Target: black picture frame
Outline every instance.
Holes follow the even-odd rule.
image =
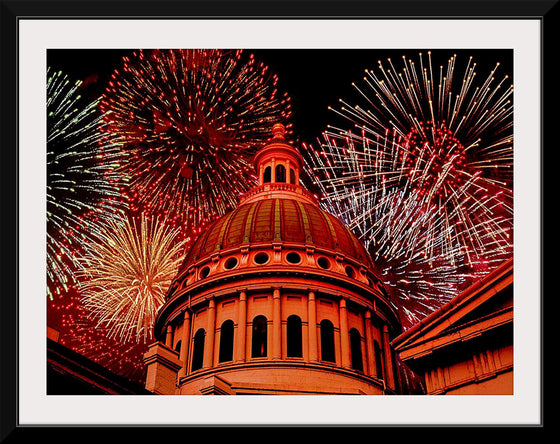
[[[529,0],[447,1],[443,0],[421,1],[407,0],[365,1],[245,1],[135,0],[68,0],[48,1],[0,0],[1,64],[0,104],[2,113],[0,146],[2,150],[2,270],[4,287],[0,302],[1,322],[0,396],[1,402],[0,441],[17,442],[38,431],[60,440],[67,435],[60,428],[43,425],[23,426],[18,419],[18,376],[18,319],[19,315],[18,279],[24,271],[18,268],[18,187],[19,169],[25,166],[18,156],[18,26],[21,19],[40,20],[44,18],[81,19],[123,19],[132,18],[148,20],[155,18],[249,18],[253,19],[286,18],[310,19],[367,18],[376,19],[403,18],[409,20],[432,18],[440,20],[465,19],[539,19],[542,27],[541,44],[542,48],[541,85],[542,107],[541,184],[542,190],[541,239],[544,239],[544,192],[551,190],[544,186],[544,166],[551,167],[550,152],[554,146],[544,147],[553,140],[556,113],[553,107],[557,102],[557,90],[554,80],[554,68],[558,46],[558,0],[536,1]],[[80,431],[69,425],[70,433],[91,433],[95,438],[104,435],[100,427],[86,427]],[[543,267],[541,271],[541,303],[544,295],[544,243],[542,243],[541,255]],[[528,427],[532,432],[544,428],[544,413],[538,426],[511,425],[511,427]],[[541,382],[541,400],[544,396],[544,382]],[[541,373],[544,381],[544,360]],[[145,438],[148,431],[141,431]]]

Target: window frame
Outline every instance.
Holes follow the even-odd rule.
[[[263,315],[257,315],[252,319],[251,338],[251,358],[266,358],[268,355],[268,319]],[[257,353],[257,349],[261,349],[259,353]],[[260,331],[256,329],[262,327]]]
[[[334,324],[328,319],[323,319],[320,323],[320,341],[321,361],[327,362],[331,363],[336,364],[336,357],[334,328]]]
[[[287,317],[286,324],[286,356],[289,358],[303,358],[303,335],[302,320],[297,314],[293,314]]]

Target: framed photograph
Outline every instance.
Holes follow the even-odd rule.
[[[64,427],[279,426],[346,427],[369,426],[492,426],[543,429],[543,223],[544,123],[549,121],[553,91],[547,91],[557,35],[557,1],[421,2],[251,2],[59,1],[34,3],[2,1],[2,118],[5,281],[10,283],[2,301],[2,439],[12,438],[24,429]]]

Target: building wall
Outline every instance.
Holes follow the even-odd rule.
[[[386,349],[388,342],[384,341],[383,330],[384,323],[371,309],[334,295],[322,294],[318,297],[311,293],[291,288],[275,289],[271,287],[269,291],[261,290],[242,294],[245,301],[245,316],[243,316],[240,292],[198,302],[190,318],[188,328],[188,350],[185,363],[180,360],[185,334],[181,316],[175,316],[176,322],[171,322],[166,337],[166,347],[176,355],[172,370],[164,368],[167,363],[153,359],[153,368],[148,368],[150,384],[162,391],[156,380],[158,371],[165,380],[163,384],[171,393],[186,394],[199,394],[209,376],[214,375],[237,387],[252,387],[258,383],[266,391],[290,393],[294,390],[304,393],[330,393],[335,392],[380,394],[386,388],[396,391],[396,380],[383,372],[378,378],[377,367],[385,371]],[[253,320],[258,316],[265,316],[267,320],[267,357],[252,357]],[[297,315],[301,321],[301,357],[291,357],[287,356],[288,340],[288,317]],[[334,327],[334,345],[335,363],[322,360],[320,323],[328,319]],[[219,363],[220,344],[223,323],[229,320],[234,322],[233,360]],[[201,368],[192,370],[194,347],[194,335],[201,329],[205,330],[204,363]],[[354,329],[359,333],[358,346],[363,367],[359,370],[352,369],[351,342],[349,332]],[[170,375],[178,369],[182,368],[177,387],[172,388],[169,382]],[[381,351],[376,360],[374,341],[378,343]],[[315,320],[310,319],[310,308],[314,306]],[[166,353],[166,362],[172,362],[171,353]],[[275,366],[271,373],[272,362]]]
[[[185,378],[177,394],[187,395],[192,394],[201,394],[210,391],[215,378],[220,378],[223,387],[227,387],[224,391],[229,394],[310,395],[319,395],[324,394],[340,395],[344,394],[353,395],[384,395],[383,384],[373,384],[369,377],[356,375],[352,372],[332,366],[328,367],[301,362],[287,363],[272,362],[265,360],[257,360],[248,365],[231,364],[218,366],[214,369],[200,371],[197,377]]]
[[[487,395],[513,395],[513,345],[496,347],[480,348],[478,352],[469,356],[465,356],[463,360],[441,367],[432,368],[424,374],[426,385],[427,394],[470,395],[482,394]]]

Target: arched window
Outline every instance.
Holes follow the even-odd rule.
[[[383,366],[382,351],[380,346],[377,340],[374,340],[374,349],[376,368],[376,374],[377,378],[382,379],[383,379]]]
[[[280,164],[279,163],[276,167],[276,173],[275,182],[279,182],[284,183],[286,182],[286,169],[284,165]]]
[[[264,171],[263,179],[263,183],[267,183],[271,182],[271,166],[267,166]]]
[[[225,362],[233,360],[234,331],[234,322],[231,320],[225,320],[221,326],[219,356],[219,362]]]
[[[202,327],[194,334],[194,340],[192,361],[191,370],[194,371],[202,368],[203,364],[204,351],[205,339],[205,331]]]
[[[254,318],[252,324],[252,357],[267,357],[267,320],[265,316],[259,315]]]
[[[356,370],[363,371],[362,349],[361,346],[361,336],[357,329],[353,328],[349,331],[350,335],[350,339],[351,359],[351,367]]]
[[[290,315],[287,320],[287,357],[302,357],[302,323],[300,318],[296,315]]]
[[[295,184],[296,182],[296,177],[294,169],[290,168],[290,184]]]
[[[182,342],[180,339],[176,344],[175,347],[175,351],[179,353],[180,353]]]
[[[332,323],[328,320],[323,320],[320,324],[321,353],[321,359],[324,361],[335,362],[334,335],[334,328]]]

